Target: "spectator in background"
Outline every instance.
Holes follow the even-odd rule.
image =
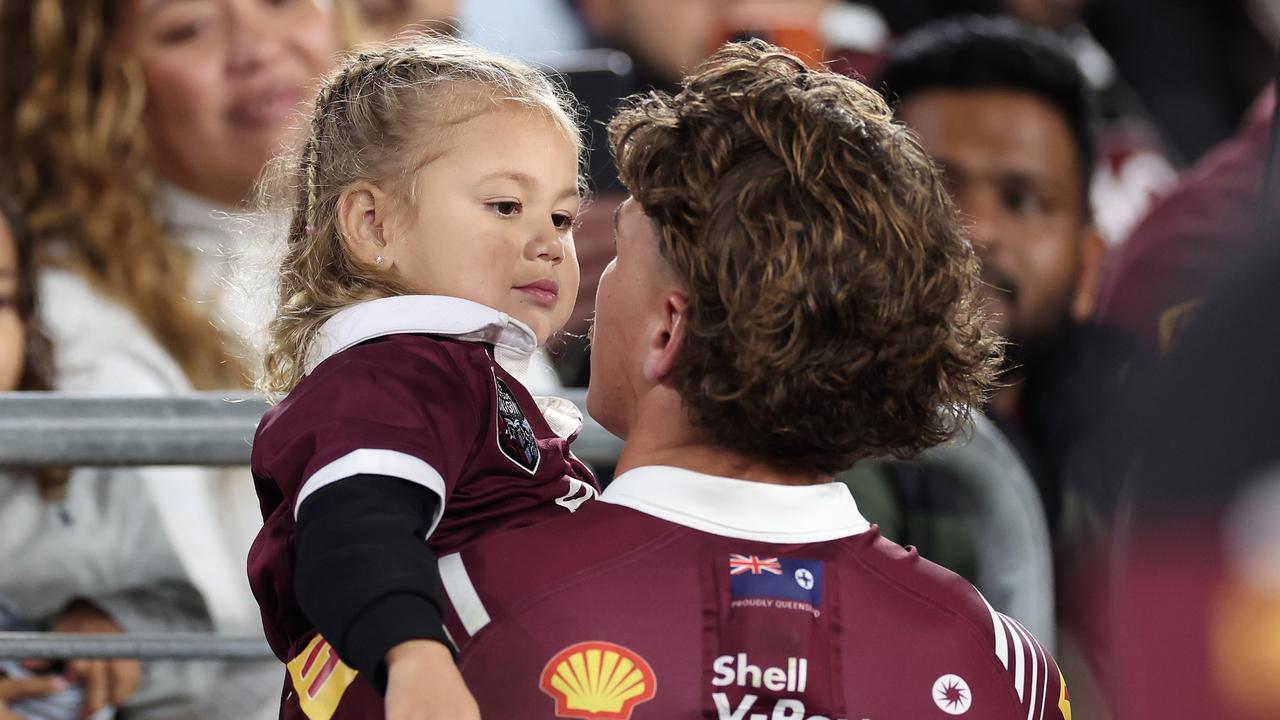
[[[6,161],[0,188],[16,200],[30,225],[42,264],[43,319],[55,343],[60,388],[71,392],[148,395],[242,386],[246,352],[237,338],[250,334],[257,305],[223,280],[241,268],[231,261],[248,240],[215,214],[242,208],[317,77],[329,67],[335,42],[329,4],[320,0],[193,0],[177,3],[94,0],[35,0],[0,4],[0,45],[6,52],[0,72],[0,154]],[[200,469],[164,468],[144,472],[168,536],[222,631],[261,632],[241,561],[261,521],[249,478]],[[226,716],[244,718],[263,708],[261,695],[225,691],[224,698],[246,706],[226,709]]]
[[[1133,35],[1105,48],[1094,36],[1091,25],[1085,23],[1086,0],[998,0],[999,8],[1022,21],[1051,30],[1063,38],[1089,84],[1097,101],[1097,164],[1094,171],[1091,198],[1095,223],[1108,243],[1113,245],[1123,240],[1149,207],[1154,198],[1169,190],[1176,178],[1175,164],[1183,155],[1170,140],[1171,119],[1167,113],[1154,117],[1147,109],[1146,99],[1135,90],[1125,72],[1113,59],[1111,51],[1149,46],[1148,33]],[[1197,43],[1192,42],[1185,55],[1193,55]],[[1155,10],[1151,15],[1168,14],[1161,10]],[[1179,84],[1187,76],[1179,72]],[[1117,5],[1113,2],[1092,5]]]
[[[0,468],[0,630],[48,629],[58,632],[109,633],[166,630],[207,630],[211,626],[202,599],[186,579],[182,565],[164,538],[156,512],[136,474],[129,471]],[[160,661],[143,666],[135,660],[71,660],[60,673],[44,662],[24,663],[0,659],[0,720],[17,720],[22,717],[58,720],[88,716],[107,705],[119,707],[122,717],[171,719],[192,716],[197,697],[212,678],[207,667]],[[53,389],[50,345],[38,322],[32,241],[7,202],[0,202],[0,365],[0,391]]]
[[[268,0],[196,0],[180,3],[91,0],[35,0],[2,5],[5,61],[0,81],[0,103],[11,110],[0,123],[0,151],[12,168],[0,180],[22,208],[41,247],[43,263],[73,272],[97,293],[132,312],[190,384],[201,388],[241,386],[244,382],[236,353],[244,328],[241,315],[218,281],[225,278],[228,250],[241,239],[213,214],[243,207],[315,80],[328,68],[334,48],[333,27],[324,2],[308,0],[282,4]],[[68,382],[92,374],[86,385],[110,384],[101,362],[68,369]],[[91,332],[85,338],[69,332],[79,349],[109,340]],[[50,305],[51,331],[63,335],[64,313]],[[65,293],[47,293],[57,303]]]
[[[906,37],[890,55],[880,78],[887,96],[898,105],[898,117],[910,127],[945,170],[953,197],[972,222],[971,234],[982,258],[995,327],[1010,342],[1003,378],[1006,384],[991,400],[990,412],[1019,446],[1037,478],[1052,525],[1060,502],[1059,471],[1069,452],[1101,412],[1118,381],[1112,370],[1115,357],[1127,354],[1128,344],[1109,330],[1088,324],[1105,249],[1089,213],[1088,192],[1094,158],[1089,96],[1086,82],[1060,41],[1052,35],[1007,19],[972,18],[941,21]]]
[[[1090,94],[1085,80],[1060,37],[1009,19],[973,17],[942,21],[907,36],[890,54],[881,77],[885,93],[898,104],[898,117],[920,136],[922,144],[944,168],[952,196],[971,221],[972,239],[982,257],[988,295],[997,328],[1009,341],[1002,388],[993,397],[987,411],[1020,450],[1038,485],[1058,551],[1059,578],[1079,557],[1082,526],[1093,517],[1080,489],[1067,482],[1069,464],[1090,438],[1122,385],[1124,370],[1135,352],[1129,337],[1090,321],[1105,246],[1093,222],[1088,201],[1094,156]],[[1076,601],[1065,594],[1078,586],[1058,581],[1060,615],[1071,616]],[[947,548],[935,550],[925,543],[921,554],[941,560]]]

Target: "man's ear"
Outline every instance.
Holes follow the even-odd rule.
[[[351,253],[363,264],[390,267],[387,244],[384,228],[389,208],[389,198],[386,193],[372,183],[359,181],[346,188],[339,198],[337,208],[337,220],[341,238]],[[377,262],[380,257],[386,258],[383,262]]]
[[[672,291],[664,298],[662,319],[655,328],[646,352],[642,370],[646,380],[656,385],[665,381],[675,364],[683,343],[687,324],[687,298],[681,293]]]
[[[1072,318],[1078,322],[1087,321],[1092,315],[1100,285],[1102,268],[1107,252],[1106,243],[1096,226],[1091,224],[1084,229],[1079,250],[1079,271],[1070,309]]]

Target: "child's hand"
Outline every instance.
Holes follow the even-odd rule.
[[[386,696],[386,720],[480,720],[479,707],[465,684],[448,648],[439,642],[428,640],[412,640],[397,645],[387,653],[388,681]]]

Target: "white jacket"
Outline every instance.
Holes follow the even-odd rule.
[[[126,631],[207,631],[212,628],[202,598],[189,581],[183,566],[168,543],[143,478],[126,470],[82,469],[72,473],[64,500],[49,502],[41,498],[35,478],[23,473],[0,470],[0,603],[25,626],[46,627],[72,600],[88,600],[112,616]],[[124,705],[129,718],[172,718],[190,715],[215,678],[209,668],[187,663],[158,661],[147,663],[140,690]]]

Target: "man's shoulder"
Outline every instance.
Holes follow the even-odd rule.
[[[1070,707],[1058,669],[1049,651],[1018,621],[995,610],[969,582],[954,573],[919,556],[913,548],[904,548],[873,533],[866,538],[849,546],[864,571],[849,581],[861,585],[861,592],[848,592],[860,606],[855,615],[892,618],[894,637],[883,646],[907,658],[923,651],[952,664],[956,677],[938,680],[953,701],[945,710],[966,709],[978,686],[994,690],[1025,711],[1030,707],[1037,716],[1058,718],[1053,709]],[[963,688],[970,700],[960,699],[956,689]],[[878,579],[879,583],[868,583],[868,574]],[[880,591],[868,592],[872,586],[880,587]]]
[[[873,531],[842,543],[843,550],[855,559],[862,572],[849,580],[861,585],[865,597],[867,589],[865,574],[870,573],[879,580],[880,594],[886,601],[902,608],[902,600],[907,597],[930,611],[952,619],[962,627],[969,628],[979,634],[991,628],[990,608],[982,597],[968,581],[951,571],[922,557],[914,547],[903,547]]]

